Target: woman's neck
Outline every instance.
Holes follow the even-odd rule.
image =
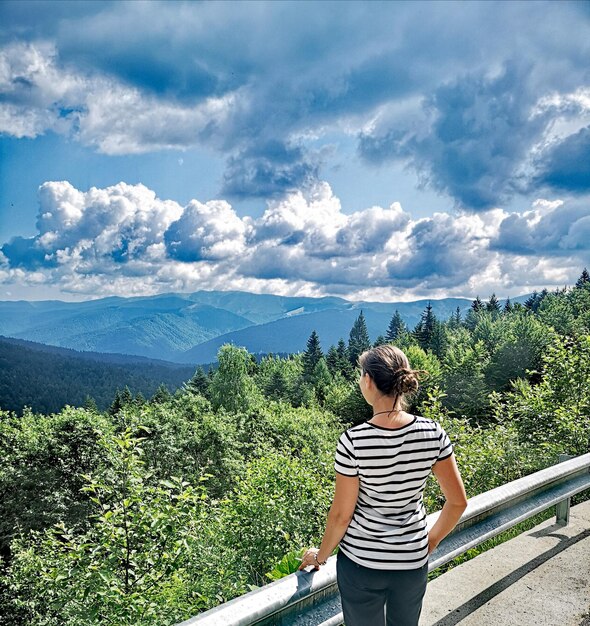
[[[387,396],[382,396],[374,400],[372,405],[373,409],[373,416],[368,422],[386,427],[395,426],[402,426],[411,421],[412,416],[403,411],[400,399]]]
[[[373,415],[391,413],[392,415],[397,414],[402,411],[401,400],[402,399],[383,395],[375,398],[372,404],[373,411]]]

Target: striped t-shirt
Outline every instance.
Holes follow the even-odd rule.
[[[339,474],[359,477],[359,494],[353,517],[340,544],[340,549],[353,561],[363,566],[375,569],[392,570],[418,569],[428,561],[428,538],[425,511],[422,496],[425,484],[434,463],[452,455],[452,444],[441,426],[432,420],[422,417],[414,417],[410,423],[395,429],[380,427],[366,422],[349,429],[341,435],[336,449],[335,468]]]

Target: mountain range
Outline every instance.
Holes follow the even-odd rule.
[[[472,302],[462,298],[391,303],[369,302],[355,302],[335,297],[312,298],[265,295],[234,291],[201,291],[189,294],[168,294],[131,298],[111,297],[81,302],[47,301],[0,301],[0,335],[85,352],[124,354],[188,364],[209,363],[215,360],[219,345],[230,343],[246,347],[253,354],[298,352],[305,349],[307,339],[313,330],[318,333],[322,346],[326,350],[341,338],[346,341],[353,323],[362,309],[372,341],[385,332],[396,309],[410,328],[414,327],[429,302],[438,318],[445,320],[459,307],[464,314]],[[514,300],[525,300],[527,295]]]

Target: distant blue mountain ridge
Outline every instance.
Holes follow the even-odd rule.
[[[341,338],[347,340],[351,327],[362,309],[371,339],[385,333],[396,309],[410,327],[415,326],[429,301],[437,318],[445,320],[459,307],[463,314],[471,306],[471,300],[460,298],[385,303],[377,302],[355,302],[335,297],[312,298],[306,297],[288,297],[232,291],[200,291],[189,294],[166,294],[133,298],[111,297],[82,302],[44,301],[0,301],[0,335],[81,351],[132,355],[187,364],[209,363],[215,360],[218,348],[226,342],[246,347],[252,354],[292,353],[304,350],[309,336],[314,329],[318,333],[322,346],[326,350]],[[521,296],[513,301],[523,301],[529,296]]]

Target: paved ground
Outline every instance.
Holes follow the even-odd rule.
[[[564,527],[556,525],[553,518],[525,533],[449,571],[428,584],[420,626],[558,626],[590,626],[590,500],[571,509],[570,524]]]

